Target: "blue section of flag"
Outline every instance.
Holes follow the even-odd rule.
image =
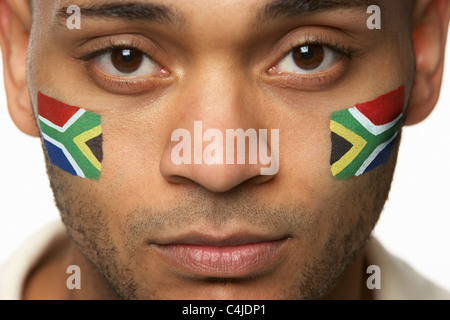
[[[44,139],[44,144],[46,148],[47,152],[49,158],[52,163],[53,164],[77,177],[77,174],[73,167],[68,160],[64,153],[60,148],[48,141]]]
[[[366,173],[378,167],[379,166],[388,162],[394,146],[396,139],[392,139],[394,140],[386,146],[378,155],[366,169],[363,173]]]

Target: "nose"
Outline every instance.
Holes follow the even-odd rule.
[[[161,158],[160,169],[162,176],[169,182],[181,185],[196,184],[212,192],[220,193],[228,191],[244,184],[253,186],[269,182],[278,171],[278,131],[264,127],[266,118],[262,113],[263,104],[253,92],[251,83],[218,69],[193,76],[190,81],[180,89],[172,103],[170,118],[172,119],[172,134],[168,139]]]

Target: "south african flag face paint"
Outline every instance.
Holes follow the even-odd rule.
[[[403,112],[405,97],[405,90],[403,86],[396,90],[380,97],[373,101],[356,105],[353,108],[333,113],[330,124],[332,147],[330,164],[333,176],[337,179],[346,179],[363,174],[389,161],[394,144],[400,129]]]
[[[103,155],[102,148],[102,138],[101,119],[99,115],[80,108],[68,105],[46,96],[39,92],[38,95],[38,102],[39,124],[45,147],[50,161],[54,165],[75,176],[95,180],[99,179],[102,167],[101,164]]]

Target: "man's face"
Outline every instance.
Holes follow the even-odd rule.
[[[64,223],[83,254],[123,298],[246,298],[316,298],[339,294],[336,284],[347,276],[362,273],[351,266],[378,219],[388,193],[396,159],[396,147],[388,163],[368,173],[345,180],[335,180],[330,169],[330,118],[333,113],[376,98],[403,85],[409,97],[414,73],[414,58],[408,21],[401,1],[382,1],[382,30],[367,28],[367,8],[373,1],[334,1],[348,4],[317,9],[315,5],[300,5],[302,1],[245,0],[212,1],[143,0],[132,2],[146,7],[135,10],[125,1],[119,1],[124,6],[111,9],[111,1],[36,1],[29,53],[29,86],[33,104],[37,111],[37,91],[100,115],[103,135],[103,156],[101,178],[97,181],[75,177],[48,163],[49,176]],[[170,138],[176,129],[187,129],[194,139],[194,121],[202,121],[203,132],[214,128],[225,134],[227,129],[279,129],[279,171],[274,175],[261,175],[260,164],[174,164],[172,152],[177,143]],[[68,29],[64,7],[75,4],[82,8],[81,29]],[[271,148],[270,133],[267,144]]]

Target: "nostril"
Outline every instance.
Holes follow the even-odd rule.
[[[271,180],[276,176],[273,175],[259,175],[261,176],[256,176],[251,178],[247,180],[247,183],[251,185],[257,185],[261,184],[266,183]]]
[[[163,175],[166,181],[172,184],[188,187],[194,186],[198,186],[214,193],[223,193],[239,187],[250,187],[266,183],[273,179],[274,175],[264,175],[254,174],[259,168],[245,168],[245,165],[227,166],[210,166],[192,165],[188,167],[178,166],[170,171],[166,171]]]
[[[177,175],[172,175],[165,177],[166,181],[170,182],[170,183],[183,185],[194,184],[194,182],[188,178]]]

